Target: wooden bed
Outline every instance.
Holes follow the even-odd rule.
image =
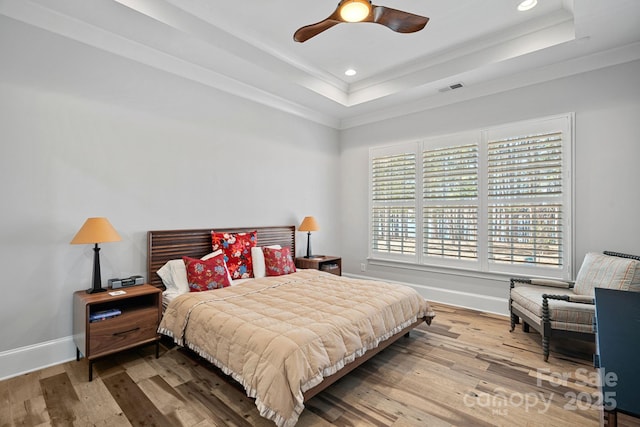
[[[163,288],[162,280],[155,272],[168,261],[186,256],[197,258],[204,256],[211,251],[211,231],[239,233],[257,230],[258,234],[258,246],[276,245],[287,246],[291,248],[291,253],[295,255],[295,226],[269,226],[263,227],[209,228],[205,229],[148,231],[148,275],[149,281],[152,285]],[[378,346],[367,351],[362,355],[346,365],[334,374],[326,377],[321,383],[307,390],[302,394],[305,402],[342,377],[350,372],[401,337],[409,335],[409,331],[423,322],[431,323],[431,317],[422,317],[416,321],[385,340],[380,342]]]
[[[164,288],[161,278],[156,273],[168,260],[179,259],[184,256],[199,258],[212,252],[211,231],[235,233],[249,232],[258,230],[259,246],[278,245],[291,248],[291,253],[295,255],[295,226],[268,226],[264,227],[218,228],[154,231],[148,231],[147,236],[148,251],[147,266],[148,283],[160,288]]]

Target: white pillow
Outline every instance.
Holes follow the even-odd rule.
[[[182,259],[175,260],[171,260],[164,264],[157,272],[166,288],[169,292],[180,294],[189,292],[189,289],[186,272],[186,268]]]
[[[253,274],[255,278],[261,278],[266,276],[266,267],[262,247],[252,247],[251,250],[253,270]],[[281,249],[281,245],[271,245],[265,247],[275,249]]]
[[[161,267],[157,272],[166,288],[170,293],[183,294],[189,292],[189,286],[187,278],[187,274],[185,265],[183,259],[177,259],[175,260],[170,260]],[[223,250],[218,250],[202,257],[201,260],[206,260],[220,254]]]

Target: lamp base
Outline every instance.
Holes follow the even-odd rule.
[[[101,284],[101,278],[99,257],[99,253],[100,249],[97,243],[96,243],[93,249],[94,251],[94,261],[92,281],[92,288],[86,290],[86,293],[90,294],[104,292],[108,289],[103,288]]]
[[[308,232],[307,241],[307,245],[306,256],[305,254],[304,258],[311,258],[312,256],[311,251],[311,247],[310,240],[311,232]]]

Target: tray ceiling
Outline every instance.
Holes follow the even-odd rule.
[[[326,18],[336,8],[337,0],[280,0],[243,2],[207,0],[16,0],[0,1],[0,17],[21,22],[103,51],[339,129],[343,129],[395,116],[640,58],[640,1],[633,0],[539,0],[536,9],[518,13],[515,0],[378,0],[373,3],[431,17],[424,30],[411,34],[399,34],[379,25],[363,23],[338,25],[304,43],[293,42],[292,35],[297,28]],[[350,78],[343,73],[349,67],[359,72]],[[449,86],[462,82],[462,88],[451,90]]]

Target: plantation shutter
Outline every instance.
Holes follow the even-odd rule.
[[[415,213],[416,195],[416,152],[404,152],[395,154],[376,156],[372,158],[371,182],[372,202],[371,235],[373,252],[378,254],[401,255],[416,255],[416,238],[415,229],[416,217]]]
[[[413,143],[371,148],[369,152],[370,191],[369,196],[369,258],[384,261],[401,261],[396,265],[414,264],[481,272],[570,280],[572,276],[572,222],[573,210],[572,203],[573,115],[569,113],[486,128],[437,136]]]
[[[476,143],[423,151],[423,254],[428,257],[437,257],[451,259],[478,259],[478,147]]]
[[[492,140],[488,140],[488,217],[489,261],[504,264],[529,264],[559,267],[563,265],[565,214],[563,207],[565,184],[563,180],[563,132],[549,132],[547,133]]]

